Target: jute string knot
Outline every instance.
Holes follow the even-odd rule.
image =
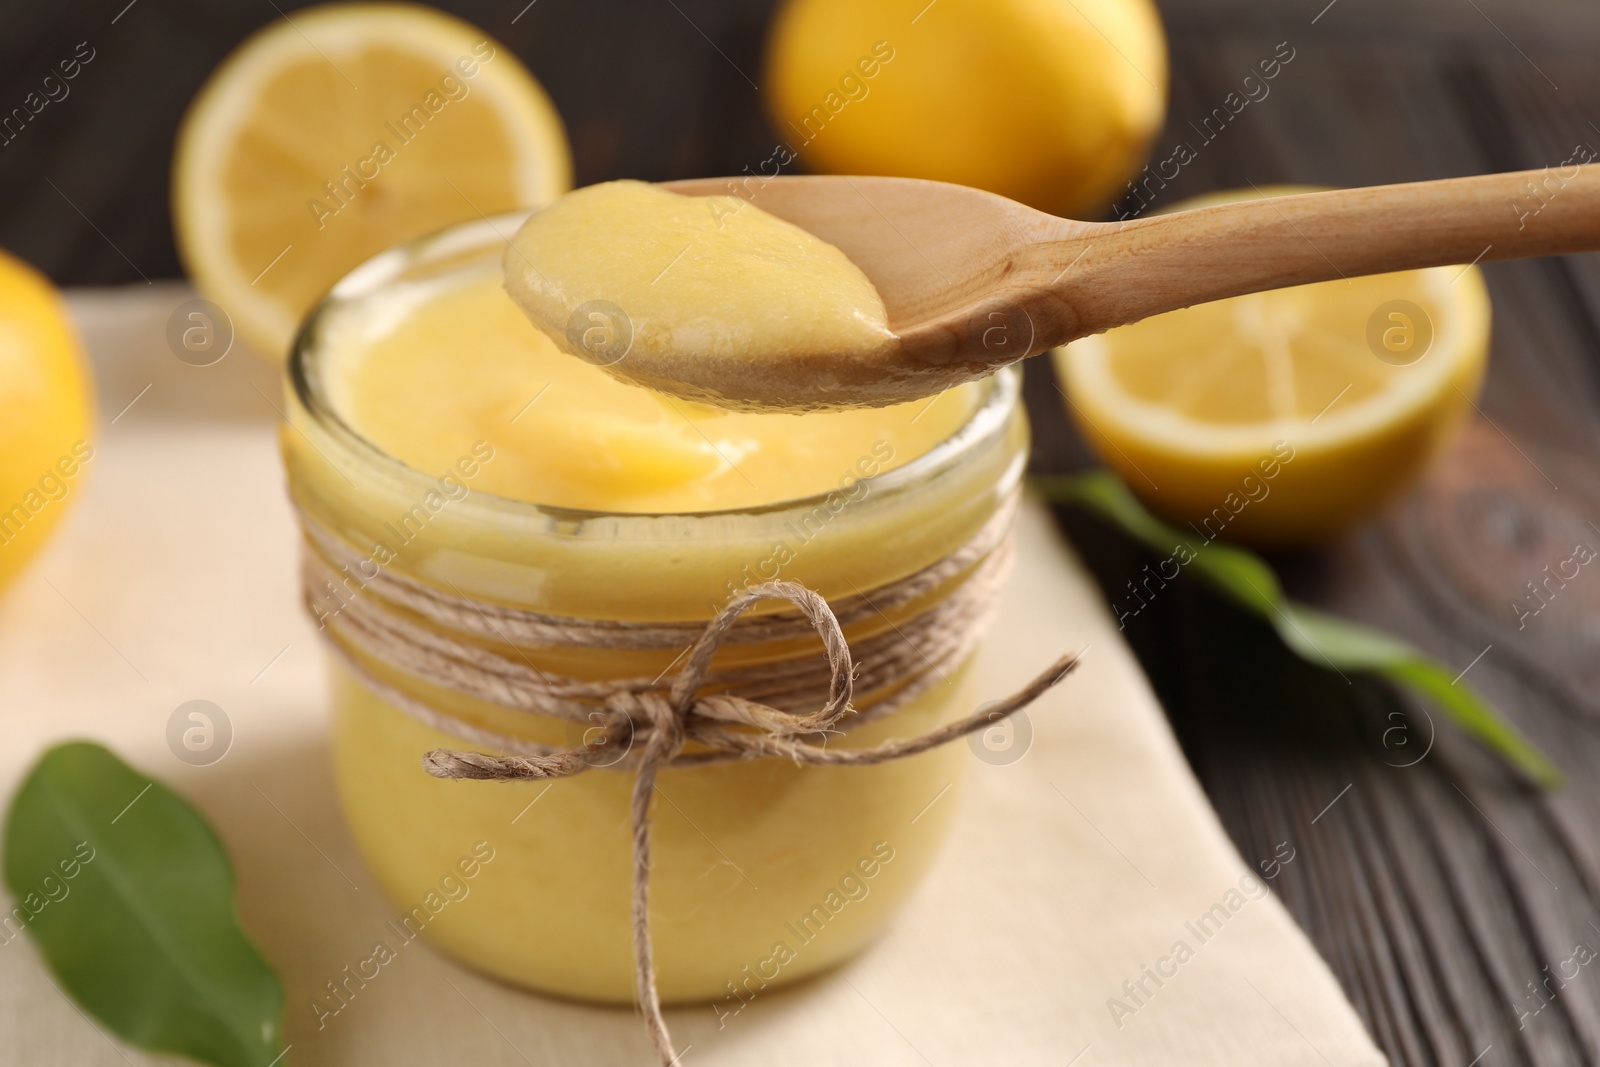
[[[867,766],[915,756],[992,725],[1027,706],[1078,666],[1077,654],[1065,655],[1015,693],[915,738],[891,739],[869,748],[828,747],[828,739],[907,702],[927,689],[941,662],[953,668],[967,657],[992,611],[994,593],[1010,559],[1008,532],[1015,501],[1009,501],[969,543],[924,570],[874,592],[882,603],[911,604],[934,589],[945,593],[938,601],[891,629],[903,644],[920,635],[935,652],[915,649],[925,665],[920,669],[875,637],[861,641],[894,668],[872,675],[891,690],[863,712],[852,705],[858,678],[854,655],[834,609],[821,595],[795,582],[773,581],[750,587],[734,597],[697,633],[669,685],[659,679],[593,683],[552,677],[532,667],[537,683],[512,660],[489,653],[476,643],[418,628],[401,616],[417,611],[438,627],[470,618],[469,608],[488,621],[482,602],[423,591],[407,579],[386,575],[363,589],[378,596],[357,598],[332,615],[317,611],[315,585],[348,549],[305,514],[308,604],[334,637],[329,645],[376,694],[423,723],[504,754],[437,748],[421,758],[425,771],[438,778],[504,781],[566,778],[595,769],[630,770],[635,774],[630,803],[633,873],[631,916],[638,1001],[661,1065],[677,1062],[658,996],[648,913],[651,861],[650,804],[661,768],[763,758],[786,759],[805,766]],[[473,727],[421,702],[379,678],[352,649],[405,673],[501,706],[592,723],[580,743],[566,748],[533,744]],[[779,615],[740,621],[753,606],[772,600],[788,601],[798,623],[820,638],[826,662],[811,673],[789,661],[718,673],[711,661],[724,642],[741,639],[743,625],[791,639],[799,632]],[[640,645],[641,634],[593,641],[595,647],[664,647],[681,629],[646,623],[657,645]],[[507,624],[544,637],[559,632],[559,620],[500,609]],[[599,624],[574,622],[594,633],[611,633]],[[748,693],[773,693],[767,701],[731,690],[734,685]]]

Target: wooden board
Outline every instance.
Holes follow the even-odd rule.
[[[1600,960],[1600,790],[1595,651],[1600,648],[1600,576],[1581,571],[1536,616],[1522,617],[1512,604],[1539,605],[1527,588],[1571,556],[1577,542],[1600,550],[1600,486],[1594,468],[1600,410],[1595,312],[1600,303],[1600,265],[1593,256],[1488,266],[1495,316],[1493,359],[1479,418],[1420,488],[1372,523],[1323,551],[1275,559],[1293,596],[1403,635],[1459,669],[1564,768],[1572,784],[1556,797],[1531,792],[1447,726],[1440,715],[1359,676],[1343,679],[1283,656],[1269,630],[1180,581],[1127,627],[1204,785],[1245,855],[1291,840],[1308,861],[1278,889],[1331,965],[1380,1044],[1397,1064],[1574,1064],[1600,1061],[1600,972],[1581,960]],[[1264,100],[1251,104],[1162,194],[1162,204],[1214,188],[1275,183],[1363,184],[1558,164],[1582,141],[1599,147],[1600,81],[1576,44],[1501,21],[1513,44],[1484,17],[1446,34],[1388,33],[1373,12],[1336,7],[1313,28],[1303,12],[1226,26],[1193,12],[1173,20],[1174,92],[1167,141],[1175,141],[1281,40],[1297,51]],[[1148,561],[1090,519],[1060,516],[1110,594]],[[1085,458],[1057,417],[1061,401],[1043,374],[1031,376],[1038,469],[1072,469]]]

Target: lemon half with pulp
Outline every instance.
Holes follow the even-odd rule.
[[[234,320],[239,335],[261,354],[282,360],[301,318],[334,282],[374,254],[408,239],[463,221],[545,203],[570,188],[570,157],[562,123],[544,91],[509,50],[470,24],[425,7],[406,4],[335,4],[293,12],[250,37],[215,71],[186,115],[175,154],[172,208],[180,254],[199,288]]]
[[[1489,342],[1490,308],[1482,273],[1475,267],[1450,266],[1315,283],[1196,305],[1076,341],[1054,355],[1074,420],[1097,453],[1158,514],[1207,539],[1219,537],[1262,546],[1296,546],[1318,541],[1359,521],[1412,482],[1462,425],[1483,382]]]

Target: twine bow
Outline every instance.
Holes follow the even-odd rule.
[[[867,749],[829,749],[825,739],[853,712],[854,669],[850,650],[835,614],[822,596],[796,583],[776,581],[754,586],[734,598],[710,621],[690,649],[686,665],[667,689],[652,687],[614,692],[604,699],[603,725],[575,748],[533,754],[493,756],[476,752],[436,749],[423,756],[423,769],[438,778],[510,781],[569,777],[597,767],[636,769],[630,809],[633,851],[632,931],[635,948],[638,999],[660,1064],[669,1067],[677,1061],[657,991],[648,913],[648,893],[651,864],[649,806],[660,767],[726,759],[785,758],[798,764],[866,766],[917,755],[1009,717],[1058,683],[1079,664],[1077,654],[1064,655],[1015,694],[913,739],[893,739]],[[725,692],[700,693],[712,659],[737,619],[754,604],[771,599],[787,600],[807,618],[823,642],[831,674],[827,701],[814,712],[791,712]]]

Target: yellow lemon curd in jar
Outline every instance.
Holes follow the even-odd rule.
[[[969,540],[1016,485],[1027,440],[1013,378],[971,385],[907,406],[799,415],[732,413],[653,393],[561,353],[501,290],[502,219],[388,254],[347,278],[308,325],[291,366],[290,423],[281,437],[295,503],[376,566],[454,594],[558,616],[627,621],[703,621],[737,589],[776,577],[804,583],[830,599],[866,592],[923,568]],[[389,931],[392,950],[419,933],[455,958],[510,981],[559,994],[614,1001],[634,998],[628,772],[597,770],[550,783],[437,781],[418,762],[429,749],[472,747],[399,712],[333,659],[333,753],[344,811],[367,864],[400,915]],[[968,746],[959,742],[910,759],[870,767],[818,768],[767,760],[663,770],[653,805],[650,917],[661,996],[667,1001],[712,1000],[720,1013],[737,1009],[760,991],[834,965],[867,945],[928,869],[953,813]],[[548,744],[579,744],[584,724],[515,712],[434,688],[351,652],[377,678],[472,725]],[[673,651],[498,646],[547,673],[586,679],[656,677],[674,669]],[[829,743],[852,747],[920,733],[972,710],[961,664],[903,707]],[[785,647],[727,645],[719,665],[822,652],[810,641]],[[949,590],[848,628],[851,641],[889,630]],[[363,567],[319,594],[319,616],[361,595]]]

